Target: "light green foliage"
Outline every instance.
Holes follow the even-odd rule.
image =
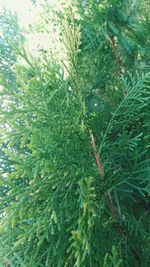
[[[2,206],[7,205],[0,227],[0,253],[2,264],[9,262],[11,266],[22,267],[123,267],[137,266],[148,267],[150,263],[149,217],[150,171],[149,157],[150,151],[150,75],[148,63],[149,54],[145,52],[146,47],[136,35],[140,32],[138,26],[146,29],[143,19],[147,14],[145,8],[140,14],[138,2],[133,8],[134,1],[77,1],[77,7],[75,12],[72,4],[62,15],[62,39],[67,49],[67,63],[63,61],[63,68],[54,58],[42,53],[39,58],[34,58],[23,49],[18,49],[18,54],[24,61],[24,65],[16,64],[15,69],[18,87],[17,93],[9,89],[10,100],[7,104],[7,109],[1,108],[2,123],[6,122],[10,126],[3,132],[9,142],[5,153],[12,162],[13,168],[11,172],[5,172],[5,179],[1,178],[1,184],[9,184],[9,192],[0,200]],[[134,18],[128,13],[134,10]],[[100,172],[99,162],[104,172]],[[78,17],[73,13],[78,11]],[[8,94],[7,86],[4,90]],[[131,52],[135,55],[130,58]]]
[[[19,27],[16,14],[14,14],[10,11],[4,9],[0,14],[0,74],[3,79],[2,83],[6,86],[9,87],[16,89],[16,84],[15,75],[13,69],[13,65],[16,61],[16,57],[14,49],[15,49],[15,46],[19,47],[23,42],[23,37],[21,29]]]

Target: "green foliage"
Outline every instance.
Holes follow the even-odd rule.
[[[15,46],[19,47],[23,42],[23,37],[22,32],[18,24],[18,19],[16,15],[9,10],[4,9],[0,14],[0,75],[3,79],[3,83],[7,88],[10,87],[16,89],[16,83],[15,74],[13,70],[13,65],[16,61],[16,57],[14,49]]]
[[[140,4],[130,1],[78,1],[74,12],[75,3],[67,6],[62,16],[62,39],[66,48],[66,62],[59,63],[52,57],[44,53],[35,59],[24,49],[17,49],[18,54],[24,61],[24,65],[16,64],[15,71],[18,87],[17,92],[10,87],[5,86],[3,93],[9,96],[9,101],[1,107],[1,121],[3,125],[7,122],[7,126],[3,131],[3,139],[8,141],[7,147],[1,149],[5,152],[6,160],[11,161],[12,170],[3,169],[0,180],[1,186],[7,186],[8,192],[0,198],[1,206],[5,207],[3,216],[0,223],[0,257],[3,265],[7,263],[11,266],[42,267],[95,267],[150,266],[149,218],[150,194],[150,162],[149,158],[150,150],[150,75],[148,62],[147,43],[141,41],[144,27],[145,40],[149,40],[149,32],[146,27],[144,17],[147,17],[146,1],[143,1],[143,10],[139,12]],[[6,98],[2,96],[3,102]]]
[[[112,255],[110,255],[107,253],[104,259],[104,262],[103,267],[108,267],[112,266],[116,267],[120,267],[122,262],[120,261],[122,260],[118,259],[118,255],[116,250],[114,246],[112,248]]]
[[[9,90],[17,91],[18,86],[16,80],[16,76],[13,67],[17,60],[17,57],[15,51],[15,46],[19,47],[23,44],[24,38],[21,30],[18,24],[18,19],[16,15],[9,10],[3,9],[0,14],[0,104],[3,109],[7,109],[7,103],[9,100]],[[13,165],[12,167],[13,162],[8,158],[7,152],[5,154],[5,150],[7,151],[8,147],[8,140],[5,138],[3,138],[5,130],[9,128],[6,121],[3,121],[0,127],[1,131],[1,135],[0,160],[0,171],[3,175],[3,181],[0,185],[0,198],[4,196],[9,191],[9,186],[5,178],[5,173],[13,171]],[[5,205],[0,207],[0,213],[2,213],[4,206],[9,205],[6,201]],[[7,88],[7,93],[3,91],[3,87]]]

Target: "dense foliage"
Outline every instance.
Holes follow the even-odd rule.
[[[1,122],[3,126],[1,148],[9,160],[10,168],[1,171],[0,185],[7,186],[7,193],[0,198],[3,215],[0,226],[0,259],[2,265],[33,267],[111,267],[136,266],[145,267],[150,265],[150,229],[149,219],[150,213],[150,158],[150,55],[149,51],[150,37],[149,3],[145,0],[140,1],[110,0],[97,1],[93,0],[79,1],[64,6],[63,12],[58,14],[61,30],[60,40],[65,45],[66,61],[58,61],[50,53],[44,52],[33,58],[24,48],[16,50],[16,55],[22,59],[23,64],[14,64],[17,87],[15,92],[11,86],[4,85],[1,94],[1,101],[5,101],[7,95],[7,103],[1,107]],[[7,148],[2,147],[7,139]]]
[[[14,71],[13,68],[14,63],[17,61],[17,57],[15,52],[14,49],[16,46],[18,47],[22,45],[24,41],[23,33],[18,24],[18,19],[15,13],[5,9],[0,12],[0,77],[1,81],[0,86],[0,91],[3,96],[0,100],[0,104],[3,110],[7,109],[7,103],[9,100],[9,95],[7,91],[7,95],[4,90],[3,92],[3,87],[4,87],[13,91],[16,91],[18,87],[16,80],[16,76]],[[0,155],[0,170],[1,174],[5,175],[5,173],[13,171],[12,170],[12,165],[7,154],[4,150],[8,147],[8,143],[7,139],[2,140],[1,138]],[[7,184],[3,183],[1,184],[0,185],[0,198],[6,194],[8,190],[8,188]],[[2,134],[2,129],[6,129],[8,126],[6,122],[2,122],[0,126],[1,132]],[[1,204],[0,209],[0,215],[3,211],[4,206],[2,206]]]

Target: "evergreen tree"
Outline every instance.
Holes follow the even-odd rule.
[[[16,46],[18,47],[22,45],[24,41],[23,34],[18,24],[18,20],[17,15],[9,10],[5,9],[0,12],[0,93],[3,97],[0,96],[0,103],[3,110],[7,110],[7,103],[9,100],[9,90],[17,91],[18,86],[16,80],[15,71],[14,73],[13,67],[17,60],[16,55],[14,50]],[[9,160],[6,150],[8,149],[7,139],[1,137],[0,156],[0,171],[5,177],[5,173],[10,172],[13,170],[12,161]],[[9,188],[6,181],[0,187],[0,198],[8,192]],[[5,120],[0,126],[1,132],[2,137],[4,131],[9,128]],[[0,206],[0,215],[2,214],[4,206]],[[2,90],[4,86],[7,92]]]
[[[60,64],[53,58],[44,53],[38,58],[34,58],[23,50],[18,50],[19,55],[26,61],[24,65],[15,65],[18,88],[17,92],[9,90],[10,100],[7,104],[7,109],[1,108],[2,123],[7,122],[9,128],[4,131],[4,137],[9,140],[7,155],[13,162],[13,169],[1,176],[1,184],[9,183],[9,193],[0,199],[2,205],[8,202],[0,227],[0,237],[1,241],[0,252],[2,264],[8,263],[12,266],[38,267],[42,266],[57,267],[104,267],[139,266],[144,267],[150,265],[149,201],[150,163],[149,157],[150,153],[150,81],[148,44],[150,38],[145,19],[148,23],[148,3],[142,0],[143,8],[134,1],[120,0],[98,1],[91,0],[87,1],[78,1],[66,8],[62,17],[62,33],[61,38],[66,48],[67,54],[67,62]],[[7,85],[4,89],[8,94]]]

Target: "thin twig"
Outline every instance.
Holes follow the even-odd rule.
[[[116,60],[116,64],[118,68],[118,73],[117,71],[116,76],[121,80],[123,87],[123,91],[125,97],[126,95],[126,88],[125,90],[123,82],[121,78],[121,77],[124,72],[124,65],[123,61],[121,57],[118,53],[117,50],[117,46],[115,38],[112,34],[109,34],[109,40],[111,44],[114,55]]]
[[[89,132],[90,136],[93,149],[93,151],[97,165],[99,173],[100,173],[101,180],[104,181],[104,173],[103,168],[102,166],[100,157],[97,151],[96,145],[95,141],[94,136],[91,129],[89,129]],[[110,192],[106,192],[105,195],[106,198],[108,203],[108,206],[111,212],[113,218],[116,220],[118,219],[118,217],[114,207],[113,202],[111,197]]]

